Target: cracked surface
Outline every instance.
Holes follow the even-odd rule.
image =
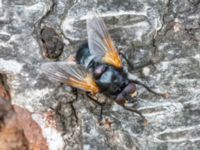
[[[200,91],[200,4],[199,0],[160,0],[152,2],[145,0],[127,0],[123,1],[119,0],[99,0],[95,1],[91,0],[80,1],[72,0],[4,0],[0,0],[0,72],[7,75],[7,82],[11,96],[11,102],[28,110],[33,113],[40,113],[31,117],[38,123],[47,142],[49,149],[68,149],[73,150],[84,149],[88,150],[99,149],[115,149],[124,150],[128,149],[151,150],[156,150],[198,149],[200,146],[200,118],[199,120]],[[46,26],[54,29],[62,39],[65,46],[62,54],[59,59],[65,61],[70,54],[75,52],[80,44],[87,39],[86,34],[85,20],[87,19],[87,12],[95,7],[101,14],[115,42],[118,49],[127,56],[132,63],[143,63],[152,58],[162,58],[157,64],[149,66],[146,69],[130,70],[130,76],[134,78],[138,78],[158,91],[163,92],[167,91],[171,93],[171,97],[167,99],[160,98],[149,93],[143,88],[138,86],[138,96],[137,109],[141,111],[148,120],[148,124],[146,127],[138,116],[127,111],[107,99],[107,105],[104,111],[104,116],[108,118],[112,123],[109,128],[102,127],[97,124],[98,116],[100,109],[92,103],[80,92],[78,100],[73,104],[76,110],[79,120],[76,125],[72,109],[69,103],[75,98],[68,87],[64,87],[56,83],[51,83],[40,71],[40,65],[45,62],[50,61],[55,61],[43,57],[42,52],[43,52],[40,34],[41,29]],[[46,126],[46,120],[43,116],[49,111],[57,107],[60,102],[62,103],[54,117],[50,117],[50,122],[56,122],[56,126]],[[105,99],[101,95],[99,99]]]

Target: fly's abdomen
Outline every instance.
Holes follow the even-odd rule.
[[[88,68],[89,69],[94,61],[95,56],[91,55],[88,45],[89,44],[83,44],[79,49],[76,54],[76,60],[78,64],[85,66],[85,68]]]

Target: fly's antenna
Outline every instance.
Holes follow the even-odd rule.
[[[135,113],[139,115],[144,121],[145,125],[148,123],[146,119],[142,114],[142,113],[135,109],[130,108],[124,105],[122,107],[127,110]],[[126,98],[127,101],[128,99],[128,102],[134,102],[135,100],[128,94],[126,93],[122,95]]]

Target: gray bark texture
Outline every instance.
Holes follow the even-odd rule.
[[[87,150],[200,150],[200,104],[200,0],[194,0],[89,0],[0,0],[0,73],[7,75],[7,83],[10,89],[12,103],[26,109],[32,113],[32,117],[39,126],[50,150],[78,150],[82,149]],[[147,66],[141,69],[129,70],[131,78],[135,78],[150,86],[153,89],[159,92],[168,92],[172,95],[166,99],[152,94],[147,91],[141,86],[137,86],[138,95],[136,109],[140,111],[148,120],[148,124],[145,125],[139,116],[122,108],[111,100],[101,95],[98,95],[102,101],[106,100],[107,104],[103,111],[104,118],[112,122],[110,127],[109,124],[100,126],[98,123],[98,115],[100,111],[100,107],[87,99],[83,92],[79,92],[78,100],[73,102],[74,96],[68,87],[49,81],[47,77],[42,74],[40,70],[42,64],[46,62],[61,61],[66,61],[70,54],[74,54],[82,42],[87,41],[86,25],[87,13],[94,9],[99,12],[106,24],[118,50],[125,54],[131,63],[136,64],[141,64],[146,62],[151,59],[160,59],[156,64]],[[56,59],[51,57],[47,58],[45,48],[41,38],[41,30],[46,27],[52,28],[59,39],[61,45],[55,55],[61,55]],[[49,112],[53,112],[53,116],[49,121],[46,116]],[[78,123],[76,123],[75,113],[72,106],[74,106],[78,119]],[[128,68],[125,62],[123,67]],[[62,53],[58,51],[63,49]]]

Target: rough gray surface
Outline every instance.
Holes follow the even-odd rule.
[[[11,89],[12,98],[12,102],[28,109],[33,112],[41,112],[45,113],[50,107],[54,107],[61,100],[63,103],[60,108],[57,121],[63,129],[61,133],[57,131],[54,142],[59,144],[50,144],[50,149],[84,149],[88,150],[101,149],[113,149],[168,150],[191,149],[198,150],[200,146],[200,78],[200,0],[159,0],[155,1],[141,0],[83,0],[79,1],[67,0],[0,0],[0,72],[6,73],[9,77],[9,85]],[[109,106],[104,113],[113,123],[111,128],[100,127],[97,123],[97,114],[99,110],[89,109],[93,107],[81,94],[78,102],[74,103],[76,109],[78,113],[79,121],[78,125],[74,124],[71,108],[66,102],[72,101],[72,95],[69,91],[57,84],[49,82],[40,72],[39,68],[42,63],[53,60],[48,60],[42,56],[42,48],[39,33],[43,26],[48,26],[54,28],[61,36],[66,45],[63,53],[60,59],[65,60],[70,53],[75,51],[78,46],[86,39],[86,31],[85,22],[87,12],[95,7],[102,15],[119,50],[126,54],[133,63],[143,62],[151,57],[154,51],[158,52],[157,54],[164,56],[163,60],[159,63],[144,69],[130,72],[155,89],[163,92],[167,91],[171,93],[171,97],[167,99],[163,99],[149,93],[142,88],[138,86],[139,95],[137,109],[141,111],[148,120],[148,126],[144,125],[138,116],[124,110],[115,104]],[[48,139],[48,133],[45,137]],[[46,140],[50,143],[51,140]]]

